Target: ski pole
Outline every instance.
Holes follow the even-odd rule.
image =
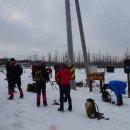
[[[54,82],[56,82],[57,81],[53,81],[51,82],[50,80],[50,82],[51,86],[54,86],[57,91],[59,89],[55,86]]]

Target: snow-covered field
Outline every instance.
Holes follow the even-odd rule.
[[[128,97],[128,93],[125,95],[123,95],[124,105],[120,107],[119,107],[115,105],[103,102],[101,98],[101,94],[98,87],[93,87],[93,92],[89,92],[89,88],[88,87],[84,88],[77,88],[77,91],[71,90],[71,94],[73,106],[73,111],[71,112],[67,111],[68,105],[69,104],[65,103],[65,112],[58,112],[57,110],[59,106],[57,105],[52,105],[55,98],[58,102],[59,96],[59,92],[55,87],[54,90],[50,84],[51,83],[47,83],[47,97],[48,105],[49,106],[45,107],[41,104],[40,108],[37,108],[36,103],[36,94],[34,93],[30,93],[26,91],[27,85],[27,84],[32,82],[31,74],[31,70],[27,69],[23,70],[25,71],[22,76],[22,86],[24,93],[24,99],[19,99],[19,94],[17,88],[16,89],[17,93],[15,93],[14,100],[10,101],[11,100],[7,100],[8,95],[7,86],[7,81],[4,80],[5,76],[1,71],[0,74],[0,130],[102,130],[129,130],[130,128],[130,100]],[[101,119],[102,120],[93,119],[89,119],[86,114],[85,107],[85,102],[87,98],[93,98],[98,105],[100,112],[103,112],[105,117],[109,117],[111,119],[107,120]],[[117,79],[120,80],[127,81],[127,75],[125,74],[123,69],[115,69],[115,73],[105,73],[106,80],[106,84],[109,80]],[[76,81],[84,81],[85,83],[85,72],[83,69],[79,70],[77,68],[76,73]],[[114,95],[111,91],[112,99],[116,100]],[[53,76],[51,80],[52,82],[54,79],[54,73],[53,71]]]

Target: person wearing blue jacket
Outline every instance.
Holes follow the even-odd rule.
[[[123,105],[123,101],[122,94],[125,94],[125,90],[127,86],[126,82],[121,81],[117,80],[111,80],[111,82],[110,80],[108,84],[104,84],[103,89],[105,90],[106,89],[110,89],[111,90],[115,93],[117,100],[117,104],[115,104],[119,106]]]

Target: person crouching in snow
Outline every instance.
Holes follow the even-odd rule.
[[[46,81],[50,80],[49,79],[49,76],[46,69],[45,65],[42,64],[42,65],[37,66],[37,69],[35,74],[35,78],[37,90],[37,105],[39,108],[40,104],[41,93],[42,91],[43,105],[46,106],[47,106],[47,102],[46,91]]]
[[[104,90],[108,89],[112,90],[115,94],[117,99],[117,104],[115,104],[119,106],[123,105],[123,101],[122,94],[125,94],[125,90],[127,86],[126,82],[121,81],[117,80],[112,80],[111,82],[110,80],[108,84],[104,84],[103,88]]]
[[[65,94],[68,102],[68,110],[71,111],[72,111],[72,102],[70,94],[71,87],[70,84],[71,78],[71,74],[69,69],[68,66],[64,65],[66,64],[61,64],[61,68],[60,69],[55,75],[55,80],[58,82],[60,82],[60,87],[59,85],[60,89],[60,108],[58,108],[58,111],[64,111],[64,96]]]

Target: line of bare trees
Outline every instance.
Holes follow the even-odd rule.
[[[102,54],[99,52],[98,54],[94,53],[88,53],[89,64],[91,65],[95,65],[99,68],[104,68],[108,65],[114,65],[119,68],[123,67],[124,63],[124,59],[130,59],[130,53],[128,53],[128,51],[121,56],[117,56],[106,53],[107,54]],[[34,54],[33,52],[33,56],[29,55],[30,56],[20,58],[16,58],[17,60],[26,62],[31,61],[32,64],[34,61],[37,62],[43,61],[47,63],[49,66],[53,65],[57,63],[68,63],[68,57],[67,52],[62,54],[58,53],[58,52],[57,50],[54,54],[48,53],[46,56],[42,55],[40,57],[40,55],[36,53]],[[76,67],[79,68],[83,68],[84,66],[84,59],[82,53],[79,51],[78,53],[74,53],[75,63]]]
[[[114,65],[119,68],[123,67],[124,63],[124,59],[129,58],[130,60],[130,53],[128,53],[128,52],[121,56],[117,56],[106,53],[107,54],[102,54],[99,52],[98,54],[94,53],[88,53],[89,64],[91,65],[95,65],[99,68],[103,68],[107,66],[108,65]],[[56,51],[55,54],[48,53],[47,56],[44,56],[40,57],[36,54],[27,58],[32,61],[44,61],[48,63],[48,65],[54,65],[56,63],[68,63],[68,57],[67,53],[61,54],[57,52],[59,51]],[[74,53],[75,63],[76,67],[81,68],[85,67],[84,66],[84,59],[82,53],[79,51],[78,53]]]

